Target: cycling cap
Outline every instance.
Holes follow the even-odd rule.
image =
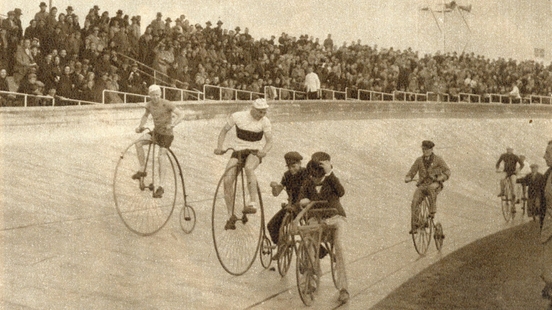
[[[328,153],[322,152],[316,152],[312,154],[311,159],[312,160],[316,162],[325,161],[330,161],[331,159],[330,155]]]
[[[253,107],[256,109],[267,109],[269,107],[266,101],[266,99],[262,98],[260,98],[253,101]]]
[[[428,149],[432,149],[435,145],[432,141],[428,140],[424,140],[422,143],[422,148]]]
[[[303,158],[298,152],[292,151],[293,152],[289,152],[284,155],[284,158],[286,162],[286,165],[289,166],[296,163],[301,161]]]
[[[310,161],[309,161],[306,168],[309,176],[316,178],[320,178],[324,176],[325,174],[324,168],[317,162],[312,160]]]
[[[156,91],[161,92],[161,88],[157,85],[154,84],[148,87],[150,88],[148,89],[149,93],[156,92]]]

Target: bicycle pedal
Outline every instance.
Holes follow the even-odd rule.
[[[191,219],[191,217],[184,217],[185,221],[190,221]]]

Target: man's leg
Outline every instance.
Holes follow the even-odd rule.
[[[346,269],[346,263],[344,257],[343,237],[345,233],[345,217],[338,215],[333,217],[326,220],[325,222],[330,225],[335,225],[334,238],[335,259],[336,265],[336,285],[340,293],[339,298],[341,302],[347,302],[349,298],[348,287],[348,281]]]
[[[436,212],[436,207],[437,209],[436,202],[437,195],[440,191],[441,187],[440,183],[434,182],[427,187],[427,190],[429,198],[429,210],[430,214],[435,214]]]
[[[422,191],[423,186],[419,186],[414,192],[411,207],[411,233],[413,233],[421,223],[419,223],[418,218],[418,217],[420,210],[420,204],[422,201],[424,197],[424,195]]]
[[[260,160],[256,155],[250,154],[247,158],[245,164],[244,169],[245,175],[246,173],[248,192],[249,190],[250,201],[249,205],[244,207],[244,213],[256,213],[256,207],[258,204],[257,185],[257,181],[255,173],[255,169],[259,166]]]
[[[501,179],[500,182],[500,194],[497,196],[501,197],[504,196],[504,191],[506,179]]]
[[[158,147],[157,160],[158,182],[156,190],[154,194],[154,197],[159,198],[161,198],[164,192],[163,186],[165,185],[165,180],[167,165],[166,161],[167,155],[168,152],[166,148],[162,147]]]
[[[146,175],[145,168],[146,170],[145,163],[145,158],[144,145],[145,145],[149,144],[150,140],[150,135],[146,134],[141,137],[139,141],[135,143],[135,147],[139,166],[138,172],[134,175],[133,174],[133,179],[140,179],[138,178],[143,177]]]
[[[223,181],[224,191],[224,196],[226,207],[227,207],[228,215],[234,215],[233,209],[234,189],[234,181],[236,177],[236,167],[230,170],[228,170],[231,167],[236,165],[238,161],[237,158],[230,158],[226,168],[227,172],[225,176]]]
[[[287,212],[286,208],[282,208],[276,213],[268,223],[267,226],[271,239],[272,240],[274,244],[278,244],[279,238],[279,232],[284,218],[287,213]]]

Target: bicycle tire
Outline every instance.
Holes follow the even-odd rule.
[[[139,167],[136,152],[136,147],[137,143],[144,143],[143,139],[132,143],[122,152],[115,169],[113,184],[113,190],[114,200],[118,214],[127,228],[138,235],[145,236],[153,235],[164,227],[172,214],[176,203],[178,189],[177,178],[175,168],[175,161],[173,152],[167,152],[167,159],[170,169],[165,169],[166,174],[163,186],[165,192],[161,198],[153,198],[153,185],[159,183],[155,179],[156,175],[154,172],[156,159],[153,153],[156,147],[150,142],[144,145],[148,147],[146,163],[146,171],[148,175],[139,181],[131,178],[133,174],[137,171]],[[142,186],[147,183],[152,186]]]
[[[436,248],[439,251],[441,251],[443,244],[444,238],[445,238],[443,230],[442,225],[441,223],[437,223],[433,224],[434,223],[433,219],[431,220],[433,226],[434,224],[435,229],[434,230],[434,236]]]
[[[291,212],[287,212],[282,221],[279,232],[278,247],[278,259],[277,264],[279,273],[282,277],[286,275],[290,267],[293,254],[295,247],[295,237],[290,231],[291,224],[293,220],[293,215]]]
[[[314,243],[310,238],[304,238],[300,243],[297,250],[296,261],[296,276],[298,292],[303,303],[307,306],[311,306],[314,302],[316,290],[319,288],[320,280],[320,275],[317,273],[315,260],[319,258],[314,257],[317,253],[316,245]]]
[[[502,212],[504,219],[508,222],[513,219],[514,212],[513,214],[512,210],[514,210],[514,203],[512,195],[512,189],[510,179],[508,178],[505,183],[504,186],[504,196],[502,196],[501,201]]]
[[[426,195],[420,204],[418,218],[418,225],[417,232],[413,234],[412,233],[412,237],[415,249],[420,255],[425,255],[429,247],[431,241],[432,231],[433,228],[429,220],[429,199]]]
[[[211,216],[213,241],[218,260],[223,268],[229,273],[233,275],[241,275],[248,271],[252,265],[259,251],[264,227],[264,212],[261,194],[258,185],[257,190],[258,199],[260,210],[255,214],[243,215],[235,222],[236,230],[225,229],[226,222],[231,217],[226,206],[224,190],[224,181],[227,174],[232,173],[238,167],[236,165],[227,168],[219,181],[214,196]],[[229,191],[232,197],[230,202],[233,206],[234,214],[240,213],[245,205],[247,197],[246,196],[247,190],[244,186],[245,183],[243,169],[239,169],[232,177],[232,187]]]
[[[332,278],[334,285],[336,289],[341,289],[338,287],[337,266],[337,260],[335,246],[333,240],[335,236],[335,231],[333,231],[332,234],[332,241],[330,242],[325,242],[325,247],[330,250],[328,251],[330,259],[330,263]]]
[[[188,234],[192,232],[195,227],[196,223],[196,214],[194,208],[188,205],[186,205],[181,209],[180,216],[180,226],[184,233]]]
[[[273,250],[272,252],[273,247],[271,242],[269,238],[264,233],[263,235],[261,245],[259,249],[259,258],[261,262],[261,264],[266,270],[270,267],[272,260]]]

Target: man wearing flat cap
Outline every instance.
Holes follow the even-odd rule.
[[[421,144],[423,155],[416,159],[410,170],[406,175],[405,180],[406,183],[411,182],[418,173],[417,188],[414,193],[411,205],[411,234],[417,233],[417,229],[421,223],[417,223],[420,210],[421,203],[425,196],[429,196],[429,208],[430,216],[434,216],[436,212],[436,199],[438,194],[443,188],[443,183],[449,179],[451,172],[444,160],[439,156],[433,153],[433,149],[435,145],[432,141],[424,140]]]
[[[268,223],[267,226],[270,236],[274,244],[278,244],[280,227],[287,212],[290,211],[297,211],[293,206],[299,202],[299,195],[302,183],[308,178],[307,170],[301,165],[302,156],[297,151],[292,151],[285,154],[284,157],[287,169],[284,173],[280,183],[274,181],[270,183],[273,196],[276,197],[285,189],[288,197],[288,202],[282,204],[282,208],[274,215]],[[274,261],[278,259],[279,254],[277,252],[273,257]]]
[[[257,187],[257,179],[255,174],[255,170],[273,146],[273,138],[271,122],[266,116],[267,110],[269,106],[264,98],[260,98],[253,101],[251,108],[248,110],[236,112],[229,116],[219,134],[217,142],[217,146],[214,152],[217,156],[224,154],[223,149],[225,140],[228,132],[235,127],[236,131],[236,135],[233,144],[234,151],[231,156],[227,165],[227,169],[234,167],[235,170],[239,158],[245,158],[245,165],[244,169],[246,174],[250,201],[246,202],[243,210],[233,210],[232,191],[233,177],[234,173],[226,173],[224,182],[225,194],[225,201],[227,208],[229,218],[225,226],[225,230],[232,230],[236,229],[235,224],[238,218],[237,215],[241,218],[240,212],[244,214],[252,214],[256,213],[258,204]]]
[[[516,181],[526,187],[527,199],[527,215],[535,220],[537,218],[541,220],[540,200],[542,195],[541,188],[544,181],[544,175],[539,172],[539,166],[536,164],[531,164],[530,166],[531,172],[527,174],[523,177]]]

